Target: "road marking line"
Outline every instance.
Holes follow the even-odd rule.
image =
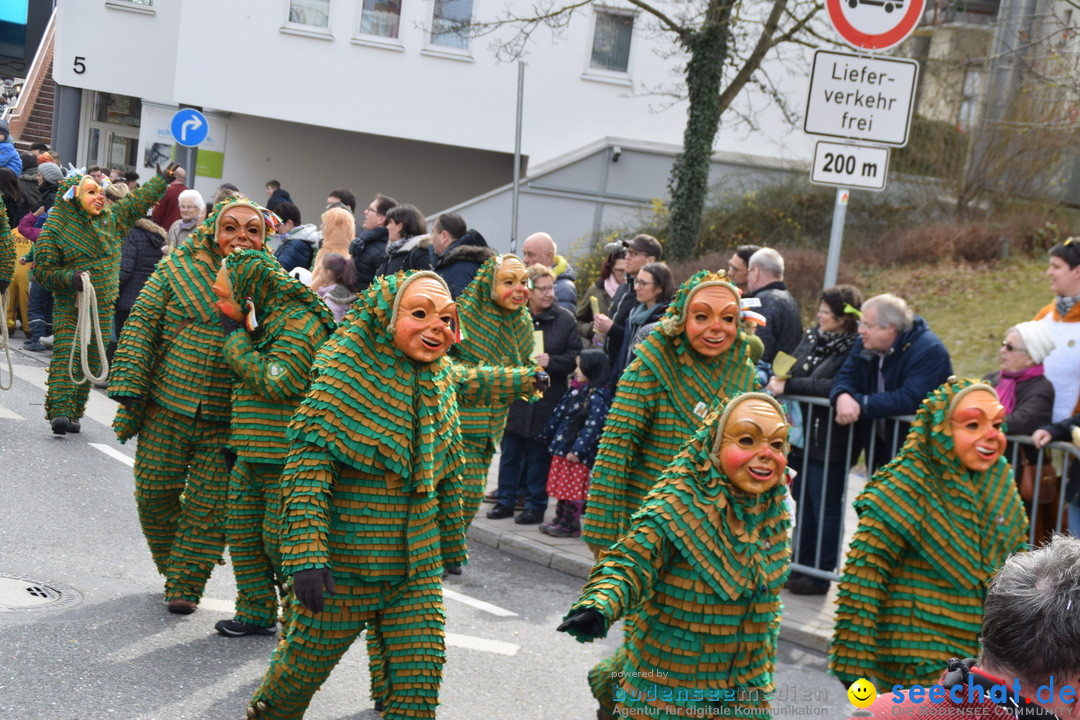
[[[443,591],[444,597],[455,600],[500,617],[518,617],[517,613],[502,608],[484,601],[476,599],[449,589],[444,586]]]
[[[445,640],[447,646],[476,650],[511,656],[515,655],[520,648],[519,645],[500,641],[453,633],[446,633]]]
[[[117,403],[109,399],[99,391],[91,390],[84,413],[84,417],[110,427],[116,412]],[[15,376],[37,388],[44,390],[46,386],[46,381],[48,374],[48,366],[30,365],[14,365]]]
[[[235,614],[235,603],[231,600],[223,600],[221,599],[202,597],[199,602],[199,608],[201,609],[221,612],[229,614],[231,616]]]
[[[0,419],[24,420],[24,418],[13,411],[4,407],[0,407]]]
[[[99,443],[88,443],[90,446],[95,448],[107,455],[114,458],[127,465],[133,467],[134,463],[134,459],[127,455],[105,444]]]

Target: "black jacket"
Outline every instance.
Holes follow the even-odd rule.
[[[272,212],[276,211],[277,206],[284,202],[292,202],[290,194],[282,188],[278,188],[270,195],[265,206],[269,210]]]
[[[432,266],[430,246],[431,245],[430,236],[426,234],[409,238],[396,249],[391,250],[391,245],[387,244],[387,254],[383,262],[376,272],[376,276],[393,275],[400,271],[417,270],[430,270]]]
[[[506,426],[506,432],[528,438],[538,438],[568,387],[568,379],[576,366],[576,359],[582,348],[582,342],[574,315],[556,303],[541,314],[533,317],[534,329],[543,331],[544,349],[550,359],[546,369],[552,384],[539,400],[533,403],[517,400],[511,405]]]
[[[355,266],[357,278],[357,289],[359,293],[368,287],[376,275],[379,268],[387,257],[386,248],[388,241],[388,230],[384,225],[361,232],[350,244],[349,252]]]
[[[452,297],[456,300],[471,281],[482,264],[497,253],[489,247],[481,234],[471,228],[460,238],[454,241],[440,257],[431,248],[431,260],[434,271],[442,277],[449,287]]]
[[[779,350],[791,355],[799,343],[802,332],[800,311],[797,302],[783,281],[777,281],[755,290],[751,296],[762,302],[759,308],[751,308],[765,317],[767,322],[765,326],[758,329],[756,333],[763,343],[765,348],[761,361],[770,364]]]
[[[119,293],[116,305],[117,312],[130,311],[143,286],[152,273],[163,256],[163,251],[166,241],[166,231],[146,218],[138,220],[128,233],[123,243],[119,277]]]
[[[844,351],[826,355],[816,354],[819,336],[814,328],[809,328],[793,354],[797,361],[785,386],[785,395],[801,395],[828,399],[835,377],[846,360],[850,346]],[[819,462],[838,463],[846,458],[848,436],[854,426],[843,426],[829,420],[832,410],[827,406],[802,404],[803,434],[803,451],[812,459]],[[802,468],[796,463],[791,463],[794,470],[801,472]],[[862,442],[856,439],[852,443],[857,446]],[[825,453],[827,443],[829,451],[827,458]],[[830,423],[832,427],[831,439],[829,435]]]

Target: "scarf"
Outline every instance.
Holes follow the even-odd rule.
[[[1064,316],[1080,301],[1080,295],[1068,297],[1064,296],[1058,296],[1055,301],[1055,307],[1059,314],[1059,315]]]
[[[847,354],[858,337],[857,333],[843,333],[822,331],[818,326],[812,326],[806,332],[808,338],[813,342],[806,360],[801,364],[800,369],[805,371],[805,375],[809,376],[818,365],[827,357],[838,355]]]
[[[655,306],[649,307],[644,303],[637,303],[633,310],[632,309],[628,317],[626,335],[630,337],[645,323],[652,314]]]
[[[1016,392],[1018,384],[1044,374],[1044,365],[1040,363],[1017,372],[1000,372],[999,381],[995,388],[998,394],[999,398],[1008,415],[1015,411],[1017,401]]]
[[[621,283],[615,279],[614,274],[610,274],[607,279],[603,281],[603,289],[609,298],[613,298],[614,295]]]

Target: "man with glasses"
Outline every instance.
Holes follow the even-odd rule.
[[[356,291],[361,292],[369,286],[376,275],[377,269],[387,258],[388,231],[386,213],[398,205],[397,201],[390,197],[381,194],[377,194],[365,209],[361,233],[352,241],[349,251],[355,265],[358,285]]]
[[[594,330],[610,338],[610,331],[613,326],[624,328],[630,313],[637,301],[634,291],[634,282],[639,270],[647,264],[661,261],[663,252],[662,245],[656,238],[642,233],[630,239],[608,244],[604,249],[609,253],[625,247],[626,257],[625,281],[612,298],[610,315],[599,314],[594,318],[593,325]],[[614,366],[620,350],[621,342],[610,342],[606,339],[604,348]],[[618,377],[613,377],[612,382],[616,381]]]
[[[858,327],[859,336],[835,379],[830,396],[838,425],[861,423],[851,457],[856,457],[862,447],[868,447],[872,436],[875,441],[870,471],[888,461],[894,452],[894,442],[903,443],[909,425],[886,420],[895,416],[913,414],[930,391],[944,383],[953,372],[948,351],[923,318],[914,314],[904,299],[892,294],[882,294],[869,299],[862,305],[862,319]]]

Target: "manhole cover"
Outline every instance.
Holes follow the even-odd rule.
[[[26,611],[42,609],[55,609],[73,606],[81,601],[81,595],[74,589],[52,582],[47,582],[27,577],[0,575],[0,612]]]

